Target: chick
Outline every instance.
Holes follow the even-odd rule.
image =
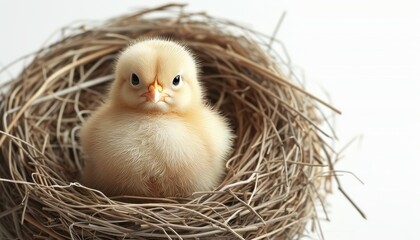
[[[204,102],[202,88],[198,80],[197,65],[191,53],[184,47],[174,42],[166,40],[151,39],[136,43],[128,47],[118,58],[115,71],[115,79],[111,86],[108,96],[104,104],[97,109],[82,127],[80,135],[81,145],[87,159],[82,175],[81,182],[88,186],[98,189],[109,195],[132,195],[152,197],[167,197],[188,196],[197,191],[212,191],[220,182],[225,170],[225,161],[232,147],[233,134],[226,120]]]

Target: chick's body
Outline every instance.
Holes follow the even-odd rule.
[[[199,84],[194,60],[185,48],[173,42],[161,40],[148,40],[131,46],[121,54],[116,67],[116,77],[106,102],[94,112],[82,128],[80,136],[82,147],[87,157],[86,165],[82,177],[82,183],[100,190],[110,195],[134,195],[156,197],[187,196],[196,191],[209,191],[218,185],[224,173],[225,161],[231,147],[232,135],[227,123],[219,114],[203,103],[201,88]]]

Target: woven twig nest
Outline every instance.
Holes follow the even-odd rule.
[[[158,238],[191,239],[288,239],[302,235],[308,220],[318,220],[316,209],[324,195],[322,171],[332,168],[327,159],[330,150],[320,129],[323,115],[318,106],[327,105],[299,87],[287,65],[267,48],[271,39],[227,21],[212,18],[202,13],[185,13],[181,5],[169,5],[113,19],[100,26],[65,29],[72,31],[60,41],[38,52],[33,60],[16,79],[7,85],[1,101],[0,210],[0,239],[41,239],[49,238],[66,239],[153,239]],[[187,199],[155,199],[149,202],[139,202],[135,197],[123,199],[109,198],[97,190],[87,188],[77,183],[77,178],[84,163],[78,142],[78,134],[81,124],[102,101],[112,76],[116,55],[133,40],[153,36],[165,37],[182,42],[194,52],[201,64],[201,81],[205,84],[208,100],[229,118],[236,134],[234,152],[226,164],[227,174],[219,187],[212,192],[196,193]]]

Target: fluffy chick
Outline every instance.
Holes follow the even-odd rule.
[[[115,76],[105,103],[97,109],[82,127],[80,135],[81,145],[87,158],[81,181],[86,185],[100,190],[109,195],[133,195],[155,197],[187,196],[196,191],[206,191],[214,189],[220,182],[224,174],[225,162],[231,148],[233,135],[225,119],[204,103],[202,88],[198,80],[197,65],[190,52],[184,47],[174,42],[163,40],[152,39],[136,43],[130,46],[120,55],[116,65]]]

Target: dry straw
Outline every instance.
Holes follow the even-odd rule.
[[[333,152],[325,140],[329,135],[321,130],[324,115],[320,108],[337,111],[332,107],[306,92],[293,81],[293,73],[280,58],[267,54],[268,42],[276,42],[269,38],[225,20],[212,18],[203,13],[186,13],[182,5],[171,4],[112,19],[100,26],[63,29],[65,36],[58,42],[40,50],[19,76],[2,89],[7,89],[1,98],[0,213],[0,239],[153,239],[157,238],[182,239],[286,239],[303,236],[307,221],[313,220],[318,229],[318,206],[322,205],[325,194],[323,182],[331,181],[325,174],[333,170],[331,156]],[[210,101],[229,117],[237,135],[234,153],[226,164],[227,174],[222,184],[213,192],[196,193],[188,199],[155,199],[146,202],[134,197],[125,199],[109,198],[98,191],[77,184],[77,178],[84,161],[78,142],[78,130],[92,110],[101,103],[108,84],[112,79],[113,65],[117,54],[133,40],[153,36],[168,37],[182,42],[192,49],[201,63],[202,77]]]

